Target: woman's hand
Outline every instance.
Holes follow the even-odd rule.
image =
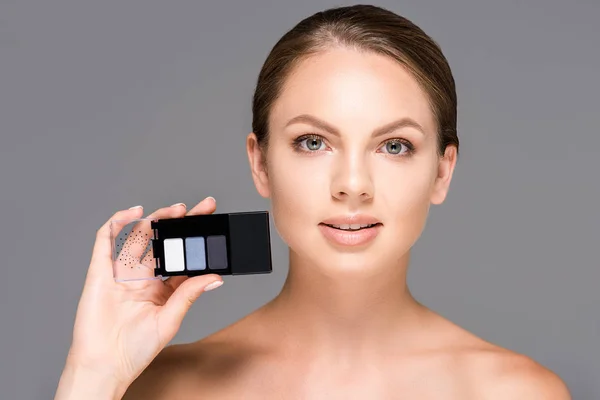
[[[192,277],[172,277],[165,281],[159,279],[123,282],[116,282],[113,277],[110,220],[128,220],[142,218],[143,211],[141,207],[118,212],[98,230],[89,268],[77,311],[74,327],[72,343],[65,368],[59,384],[55,399],[80,398],[120,398],[129,386],[176,334],[187,311],[203,291],[215,288],[222,284],[222,278],[215,274]],[[141,260],[147,244],[132,240],[125,243],[121,252],[128,251],[128,257],[133,257],[148,268],[146,272],[149,277],[153,276],[154,261],[150,256]],[[179,204],[157,210],[147,217],[161,219],[181,217],[186,215],[185,205]],[[216,207],[215,200],[209,196],[189,211],[188,215],[213,213]],[[150,237],[152,232],[149,223],[134,227],[143,237]],[[113,227],[115,236],[124,226]]]

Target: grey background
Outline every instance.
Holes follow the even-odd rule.
[[[80,1],[3,1],[0,5],[0,200],[2,275],[0,282],[0,397],[8,399],[52,399],[71,337],[74,316],[97,228],[117,210],[142,203],[148,211],[180,201],[192,205],[209,194],[217,199],[219,212],[269,208],[252,185],[244,147],[251,120],[251,98],[259,68],[276,40],[302,18],[322,9],[353,2],[331,1]],[[598,176],[600,65],[600,1],[557,1],[404,0],[376,2],[413,20],[440,43],[454,71],[459,97],[459,128],[462,152],[447,203],[433,208],[426,230],[415,248],[408,280],[415,295],[428,306],[482,337],[532,357],[562,375],[577,399],[600,399],[599,230],[600,180]],[[242,317],[276,295],[286,275],[287,251],[277,234],[273,235],[274,274],[226,279],[224,287],[203,297],[191,310],[175,342],[194,341]]]

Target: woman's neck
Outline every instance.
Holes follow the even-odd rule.
[[[331,276],[303,263],[295,254],[290,253],[290,267],[287,279],[279,295],[266,306],[264,310],[272,321],[279,321],[280,337],[294,346],[300,346],[322,354],[337,355],[377,351],[376,347],[384,349],[392,344],[405,343],[409,348],[411,342],[418,341],[418,335],[422,330],[426,309],[413,298],[406,285],[406,272],[410,257],[408,253],[398,264],[385,269],[385,273],[370,273],[356,270],[335,276]]]

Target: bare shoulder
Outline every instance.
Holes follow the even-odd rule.
[[[554,372],[527,356],[484,341],[480,341],[475,345],[464,352],[462,368],[469,392],[473,394],[475,398],[490,400],[510,399],[545,400],[572,400],[569,391],[563,380]]]
[[[192,343],[171,345],[162,350],[159,354],[131,385],[123,398],[125,400],[161,400],[166,399],[189,398],[191,394],[197,396],[201,393],[204,398],[228,398],[235,382],[247,375],[252,359],[260,353],[259,349],[244,338],[248,336],[246,331],[248,327],[243,324],[242,320],[201,340]]]
[[[481,382],[487,382],[486,387],[479,388],[482,398],[492,400],[509,398],[513,399],[544,400],[571,400],[571,396],[567,387],[563,380],[554,372],[527,356],[504,349],[496,349],[480,356],[480,363],[488,368],[483,369],[485,377]]]
[[[443,318],[439,318],[440,323],[438,332],[444,332],[442,344],[441,359],[447,360],[446,369],[452,371],[452,375],[463,397],[490,400],[518,399],[537,400],[572,400],[566,384],[557,374],[530,357],[502,347],[487,341]]]

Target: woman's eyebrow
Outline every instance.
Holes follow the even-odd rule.
[[[393,121],[385,125],[374,130],[372,136],[375,137],[381,136],[402,128],[409,127],[416,129],[425,135],[425,131],[422,126],[413,119],[407,117],[403,117],[395,121]],[[340,133],[338,129],[326,122],[314,116],[307,114],[301,114],[289,120],[285,126],[286,127],[298,123],[304,123],[312,125],[335,136],[340,136]]]

